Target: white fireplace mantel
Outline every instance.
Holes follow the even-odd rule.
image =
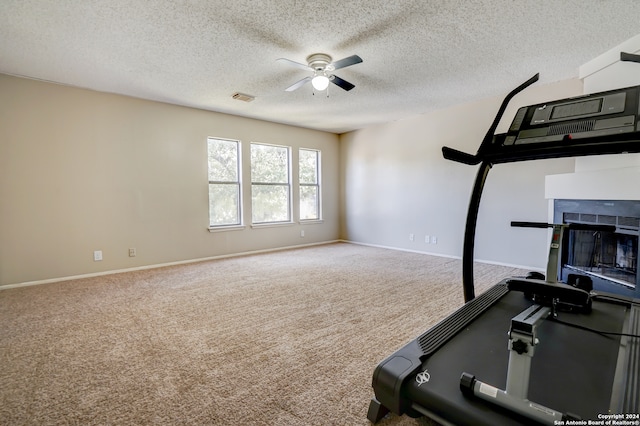
[[[545,198],[550,199],[579,199],[602,200],[640,200],[640,167],[625,167],[600,170],[595,170],[555,175],[548,175],[545,179]]]

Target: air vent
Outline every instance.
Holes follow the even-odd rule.
[[[241,92],[237,92],[232,95],[232,98],[238,100],[246,102],[252,102],[255,98],[256,97],[247,94],[239,93]]]
[[[565,223],[572,222],[576,222],[580,220],[580,214],[578,213],[564,213],[563,215],[564,221]]]
[[[621,217],[618,217],[618,224],[621,226],[633,228],[640,228],[640,218],[619,216]]]
[[[598,223],[603,224],[616,225],[617,220],[617,216],[603,215],[598,215],[597,220]]]
[[[634,217],[603,215],[580,213],[571,213],[565,212],[563,215],[563,223],[578,223],[601,224],[612,225],[622,227],[620,228],[635,230],[640,229],[640,218]]]

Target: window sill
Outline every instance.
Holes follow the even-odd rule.
[[[227,226],[223,226],[209,227],[208,230],[211,233],[219,232],[232,231],[242,230],[246,228],[246,226],[242,225],[229,225]]]
[[[316,224],[320,224],[324,222],[323,219],[310,219],[308,220],[301,220],[300,219],[299,224],[304,225]]]
[[[262,223],[252,224],[251,227],[254,228],[262,228],[277,227],[290,226],[294,225],[294,222],[273,222],[269,223]]]

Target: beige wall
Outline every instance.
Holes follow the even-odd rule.
[[[376,126],[339,136],[295,127],[0,75],[0,285],[37,281],[334,240],[340,238],[370,244],[457,257],[461,255],[465,215],[476,168],[443,160],[440,148],[444,145],[474,154],[502,99],[497,97]],[[250,141],[288,145],[322,149],[324,222],[320,224],[262,228],[250,227],[250,195],[245,191],[245,230],[208,233],[206,138],[210,136],[238,139],[244,143],[244,182],[249,182],[248,151]],[[546,234],[538,231],[509,228],[510,220],[547,220],[548,205],[544,197],[544,176],[575,171],[573,158],[494,166],[489,176],[480,211],[476,247],[476,259],[542,269],[546,261]],[[569,80],[546,86],[533,86],[515,98],[498,131],[506,129],[518,106],[578,95],[583,91],[580,80]],[[104,261],[93,262],[93,250],[103,250]],[[425,235],[438,237],[437,244],[425,243]],[[129,246],[138,249],[135,259],[128,256]]]
[[[448,161],[442,158],[441,147],[447,146],[474,154],[493,119],[503,98],[496,98],[467,104],[353,132],[341,136],[342,204],[344,219],[341,230],[345,238],[357,242],[456,257],[462,256],[463,236],[469,197],[477,168]],[[574,169],[574,159],[555,159],[494,166],[488,177],[479,213],[475,254],[475,259],[544,270],[547,253],[547,233],[535,230],[510,228],[511,220],[547,221],[548,205],[544,192],[546,175],[570,172]],[[543,86],[532,86],[514,98],[498,129],[505,132],[518,107],[582,94],[582,82],[576,79]],[[425,242],[425,235],[437,236],[437,244]],[[409,234],[414,234],[414,241],[410,241]]]
[[[0,285],[14,284],[203,258],[235,253],[335,240],[339,238],[338,177],[339,140],[337,135],[216,113],[0,75]],[[250,181],[248,158],[249,142],[255,141],[292,146],[295,160],[298,146],[322,150],[322,164],[324,221],[320,224],[262,228],[250,227],[250,194],[245,190],[245,230],[208,233],[207,140],[208,136],[238,139],[243,142],[245,183]],[[102,262],[93,262],[93,250],[103,250]],[[137,257],[128,257],[129,247],[137,248]],[[305,238],[299,237],[304,228]]]

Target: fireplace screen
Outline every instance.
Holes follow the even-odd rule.
[[[635,288],[637,280],[638,246],[638,235],[630,235],[626,233],[576,230],[571,230],[569,236],[569,252],[566,267],[572,269],[609,280],[620,285]]]
[[[640,231],[640,200],[554,200],[554,223],[575,223],[601,225],[608,225],[615,228],[614,232],[578,230],[569,230],[564,241],[561,266],[559,267],[558,276],[561,281],[568,282],[571,274],[587,275],[592,279],[593,287],[596,291],[612,293],[633,297],[640,297],[640,284],[638,250]]]

